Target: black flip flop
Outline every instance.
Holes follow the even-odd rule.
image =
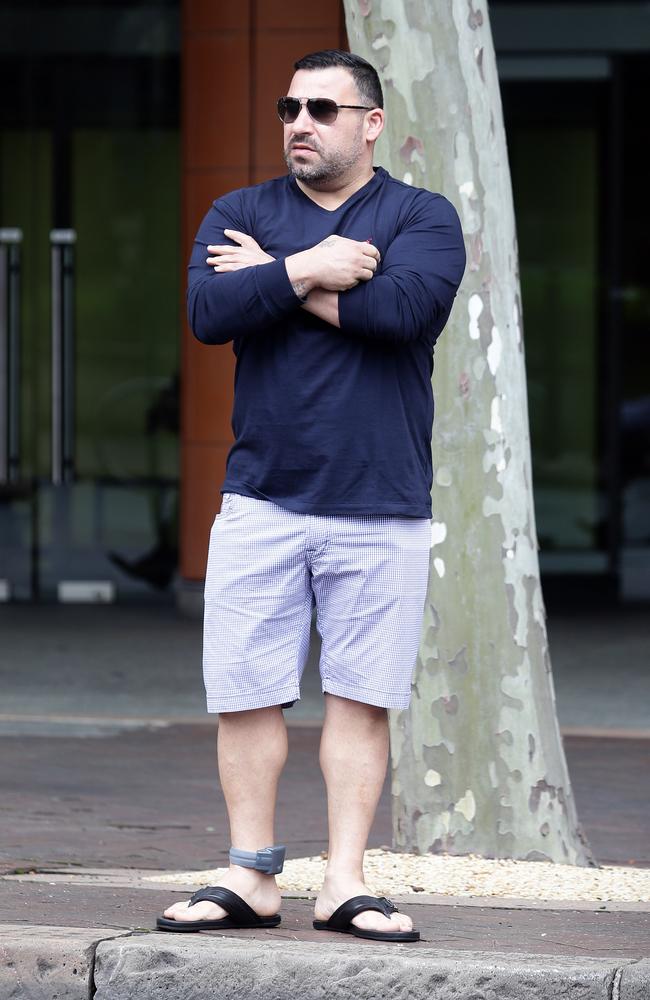
[[[214,887],[208,886],[197,891],[190,899],[191,904],[206,900],[213,902],[227,910],[229,916],[216,920],[208,920],[183,921],[158,916],[156,923],[157,929],[178,932],[194,932],[204,930],[235,929],[275,927],[282,921],[279,913],[269,917],[261,917],[237,894],[224,887]]]
[[[399,912],[397,906],[385,897],[377,897],[362,895],[350,898],[338,907],[327,921],[313,920],[314,929],[348,933],[358,937],[373,940],[398,941],[417,941],[421,938],[419,931],[385,932],[362,929],[351,923],[354,917],[365,910],[374,910],[382,913],[388,918],[392,912]]]

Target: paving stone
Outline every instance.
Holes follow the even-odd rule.
[[[645,957],[650,936],[650,913],[649,908],[605,911],[508,907],[489,904],[468,906],[459,898],[431,904],[416,894],[397,901],[401,911],[410,915],[421,934],[421,941],[408,950],[436,947],[440,949],[500,954],[511,953],[569,958],[583,956],[606,960],[617,966]],[[19,876],[0,879],[0,922],[64,926],[106,928],[107,932],[154,931],[156,917],[173,902],[187,898],[194,891],[143,883],[135,877],[130,885],[115,885],[76,883],[77,876],[71,874],[66,881],[51,881],[52,876]],[[285,897],[282,903],[282,924],[271,933],[265,930],[262,937],[315,942],[325,951],[333,941],[348,947],[356,946],[358,938],[327,934],[312,929],[314,899]],[[260,938],[260,930],[227,930],[228,939]],[[165,947],[166,934],[161,934],[160,946]]]

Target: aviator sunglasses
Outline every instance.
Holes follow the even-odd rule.
[[[315,122],[325,125],[332,125],[337,118],[339,109],[373,110],[372,107],[349,105],[339,105],[331,99],[321,98],[302,98],[282,97],[277,100],[277,109],[278,115],[283,124],[290,124],[296,121],[300,113],[301,106],[305,105],[310,116]]]

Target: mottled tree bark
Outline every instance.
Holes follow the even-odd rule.
[[[350,48],[377,66],[385,92],[388,125],[375,159],[399,179],[445,194],[460,212],[469,262],[450,320],[435,354],[434,488],[430,584],[410,711],[391,713],[394,847],[415,853],[440,852],[585,864],[595,863],[578,822],[557,720],[537,557],[515,221],[495,57],[485,0],[344,0]]]

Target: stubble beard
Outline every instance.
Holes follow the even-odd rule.
[[[357,141],[361,130],[359,130],[348,152],[338,151],[333,151],[327,154],[311,140],[307,139],[303,140],[305,145],[309,145],[319,154],[319,158],[316,162],[298,163],[291,157],[292,145],[301,142],[300,138],[294,136],[290,145],[285,151],[285,159],[290,175],[314,187],[321,186],[340,179],[356,165],[360,156],[360,143]]]

